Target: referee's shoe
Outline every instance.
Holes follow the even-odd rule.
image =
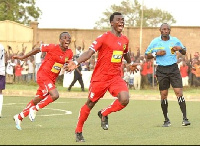
[[[169,120],[165,120],[163,125],[161,126],[164,127],[170,127],[171,126],[171,122]]]
[[[182,126],[187,126],[191,124],[188,119],[183,119],[182,124]]]

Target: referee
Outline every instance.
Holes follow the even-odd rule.
[[[182,55],[186,55],[186,49],[182,44],[179,39],[170,35],[171,28],[170,27],[167,23],[163,23],[160,27],[161,36],[158,37],[152,40],[145,53],[148,59],[155,58],[158,65],[156,71],[156,76],[158,81],[161,98],[161,106],[165,120],[163,126],[164,127],[168,127],[171,125],[170,120],[168,116],[168,103],[167,98],[168,94],[168,90],[170,87],[170,83],[173,88],[174,92],[177,97],[178,101],[178,103],[182,112],[183,116],[182,126],[186,126],[191,124],[190,123],[187,118],[186,111],[186,105],[185,100],[183,94],[183,90],[182,80],[179,69],[177,63],[177,59],[176,54],[178,50]]]

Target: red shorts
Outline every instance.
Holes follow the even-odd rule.
[[[101,82],[103,81],[95,81],[91,82],[89,89],[89,93],[88,98],[93,102],[97,101],[104,96],[104,95],[108,90],[110,94],[114,97],[118,96],[118,94],[122,91],[128,91],[128,88],[126,82],[120,77],[122,76],[118,76],[116,77],[115,77],[109,80],[105,81]]]
[[[50,90],[52,90],[56,88],[55,85],[55,83],[51,80],[50,80],[47,78],[43,78],[41,79],[40,77],[38,80],[37,78],[37,82],[39,86],[39,87],[37,91],[36,96],[37,96],[42,99],[43,99],[48,95]]]

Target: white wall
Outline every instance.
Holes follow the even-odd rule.
[[[70,72],[72,73],[68,72],[65,72],[64,74],[63,83],[63,87],[69,87],[69,86],[73,80],[74,76],[74,71]],[[84,84],[85,89],[86,88],[89,88],[91,76],[92,76],[93,71],[81,71]],[[78,81],[77,81],[72,88],[75,87],[81,87]]]

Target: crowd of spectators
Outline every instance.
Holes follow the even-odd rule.
[[[35,72],[36,72],[35,59],[36,58],[35,56],[31,56],[28,58],[22,61],[17,59],[13,59],[12,56],[15,55],[19,54],[22,55],[26,53],[27,47],[26,45],[25,47],[23,43],[22,46],[21,52],[17,51],[19,52],[14,53],[12,47],[8,45],[7,48],[6,50],[5,48],[5,54],[6,72],[6,83],[10,83],[10,84],[14,83],[18,83],[22,82],[24,83],[28,83],[32,81],[34,82],[36,81]],[[40,44],[38,43],[35,45],[34,45],[32,49]]]
[[[12,59],[12,56],[18,54],[25,54],[27,47],[22,44],[22,48],[21,52],[13,53],[13,50],[11,46],[7,46],[7,50],[5,51],[6,61],[6,83],[18,83],[23,82],[27,83],[31,82],[36,82],[36,73],[40,66],[42,61],[46,54],[39,53],[24,60],[24,61]],[[153,59],[147,59],[144,55],[140,54],[140,50],[138,47],[136,54],[130,51],[131,59],[133,63],[140,63],[137,67],[139,70],[133,73],[129,71],[125,64],[127,63],[123,59],[122,70],[122,76],[125,81],[130,89],[138,90],[147,88],[157,86],[156,75],[155,77],[156,65],[156,61]],[[183,86],[197,87],[200,86],[200,65],[199,52],[195,52],[194,56],[190,54],[182,55],[179,53],[177,56],[178,64],[182,78],[183,82]],[[95,64],[97,60],[98,54],[92,56],[89,60],[82,63],[81,64],[82,71],[93,71]],[[77,47],[74,40],[74,46],[76,47],[76,51],[75,55],[79,55],[83,53],[84,49],[84,40],[82,48],[79,46]],[[34,45],[32,49],[39,46],[44,42],[39,42]]]

